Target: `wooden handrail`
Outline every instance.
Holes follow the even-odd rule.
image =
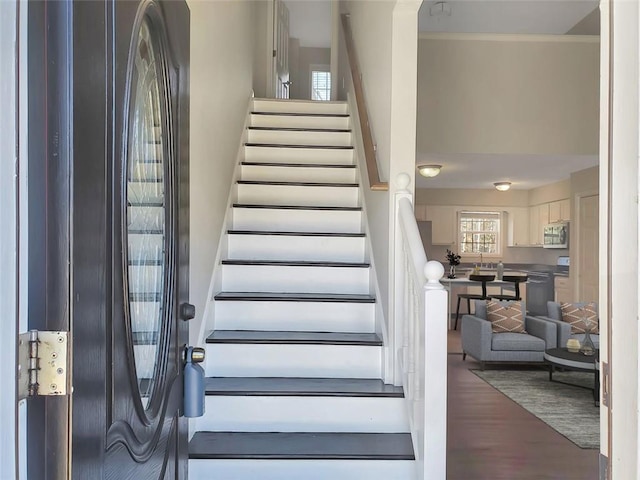
[[[361,131],[364,147],[364,151],[370,186],[371,190],[386,191],[389,189],[388,182],[382,182],[380,179],[374,144],[369,121],[364,93],[361,76],[358,63],[348,14],[342,14],[342,21],[343,29],[353,84]]]

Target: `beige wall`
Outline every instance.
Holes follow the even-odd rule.
[[[448,36],[440,34],[421,38],[419,43],[418,64],[418,152],[434,153],[598,154],[599,111],[599,37],[465,35]]]
[[[341,13],[349,13],[355,45],[359,61],[374,141],[377,145],[377,159],[382,181],[388,180],[390,156],[390,123],[391,55],[392,13],[395,1],[384,1],[375,2],[359,1],[349,1],[341,2]],[[380,305],[386,318],[388,311],[389,281],[389,192],[373,191],[364,187],[363,193],[372,249],[372,260],[375,267],[380,294]],[[339,99],[346,100],[348,95],[353,96],[350,79],[350,73],[344,49],[343,37],[341,36],[340,58],[338,75]]]
[[[256,0],[249,3],[252,3],[253,23],[253,86],[256,98],[263,98],[272,96],[267,91],[267,79],[271,69],[272,56],[271,55],[272,45],[265,40],[268,38],[268,33],[271,21],[268,17],[269,13],[269,2],[265,1]]]
[[[191,177],[190,233],[191,243],[190,300],[196,307],[196,317],[190,324],[190,335],[192,344],[197,343],[201,325],[231,184],[252,87],[254,50],[253,33],[255,22],[252,11],[256,3],[247,1],[190,1],[189,5],[191,12],[191,104],[190,125]]]
[[[295,68],[291,68],[294,63],[290,61],[290,77],[292,82],[290,98],[311,100],[311,75],[310,70],[312,65],[325,65],[328,71],[330,69],[331,55],[331,48],[302,47],[298,47]],[[293,53],[293,48],[290,48],[290,60]]]
[[[369,1],[357,0],[340,2],[341,13],[349,13],[363,85],[381,180],[389,182],[390,190],[374,192],[365,187],[363,194],[373,252],[372,252],[380,290],[380,300],[384,313],[388,313],[388,302],[391,274],[389,253],[390,243],[395,233],[391,231],[395,185],[395,179],[398,173],[408,173],[410,177],[409,189],[413,192],[415,164],[415,144],[417,56],[417,14],[421,0],[391,0]],[[344,54],[342,35],[338,71],[339,99],[346,100],[352,95],[349,67]]]
[[[571,180],[565,180],[561,181],[529,190],[529,205],[536,205],[570,198],[571,194]]]

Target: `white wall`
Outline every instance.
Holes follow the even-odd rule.
[[[389,248],[393,233],[391,229],[393,193],[395,189],[395,179],[398,173],[408,173],[411,178],[410,188],[413,192],[415,163],[415,133],[417,38],[417,12],[422,0],[383,0],[375,2],[356,0],[341,2],[341,13],[349,13],[355,48],[358,60],[378,164],[380,179],[389,183],[389,192],[365,190],[365,199],[373,247],[373,254],[381,290],[383,310],[386,314],[389,289]],[[338,71],[339,98],[346,99],[345,87],[349,87],[349,82],[343,81],[349,74],[343,58]]]
[[[594,155],[598,153],[599,103],[599,37],[523,35],[457,35],[434,34],[421,37],[419,44],[418,105],[418,152],[443,153],[579,154]]]
[[[390,159],[391,72],[391,54],[392,16],[395,0],[383,0],[374,2],[360,1],[345,1],[341,3],[341,13],[349,13],[354,41],[362,77],[364,93],[366,99],[374,144],[377,145],[377,159],[381,181],[389,181]],[[368,185],[364,185],[364,199],[373,250],[372,254],[377,274],[381,297],[380,302],[386,318],[388,310],[389,282],[389,192],[369,190]],[[339,99],[345,100],[350,82],[343,79],[351,77],[345,59],[341,58],[338,74]]]
[[[196,307],[196,318],[190,322],[190,340],[192,344],[197,343],[218,246],[233,174],[252,87],[254,55],[255,46],[253,34],[256,23],[253,10],[256,6],[254,1],[204,1],[188,1],[191,12],[191,112],[190,149],[191,157],[190,180],[191,195],[190,228],[190,300]]]

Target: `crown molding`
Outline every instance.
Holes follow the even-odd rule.
[[[507,34],[485,33],[456,33],[420,32],[418,36],[419,40],[446,40],[469,41],[484,41],[507,42],[547,42],[570,43],[600,43],[600,35],[563,35],[541,34]]]

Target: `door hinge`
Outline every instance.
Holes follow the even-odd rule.
[[[273,58],[277,57],[276,56],[276,52],[277,53],[275,49],[274,49],[272,53]]]
[[[19,335],[18,344],[18,393],[19,399],[36,396],[66,395],[69,390],[69,357],[68,331],[44,331],[32,330]]]
[[[602,402],[603,406],[608,407],[610,406],[610,368],[608,363],[603,361],[601,365],[602,369]]]

